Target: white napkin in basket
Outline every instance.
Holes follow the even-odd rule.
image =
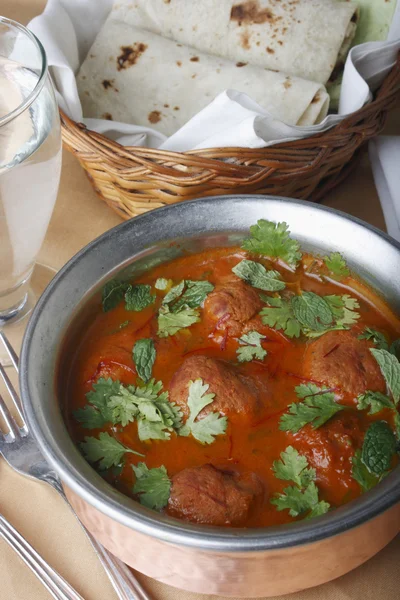
[[[396,240],[400,241],[400,136],[380,136],[369,142],[369,154],[375,183],[380,200],[388,232]]]
[[[304,127],[290,126],[274,118],[245,94],[234,90],[226,90],[168,139],[150,128],[96,119],[84,119],[75,80],[75,74],[112,8],[113,0],[48,0],[44,13],[30,22],[29,27],[41,41],[45,48],[60,107],[73,119],[84,123],[91,129],[101,133],[125,145],[134,145],[154,147],[177,151],[214,147],[224,147],[235,146],[253,148],[264,147],[279,142],[303,138],[328,129],[342,120],[345,115],[358,109],[371,99],[371,94],[379,85],[394,63],[400,47],[400,1],[389,38],[395,41],[383,42],[372,42],[353,48],[348,57],[343,79],[339,115],[329,115],[318,125]]]

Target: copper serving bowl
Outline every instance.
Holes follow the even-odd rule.
[[[205,199],[174,205],[145,214],[110,230],[83,249],[57,274],[38,302],[26,331],[21,355],[20,384],[28,424],[35,435],[43,453],[61,479],[70,502],[83,523],[104,546],[130,566],[165,583],[196,592],[229,596],[255,597],[285,594],[324,583],[353,569],[371,557],[388,543],[400,531],[400,466],[375,488],[358,499],[319,518],[278,527],[247,529],[220,528],[187,524],[145,508],[109,485],[88,465],[72,441],[65,426],[60,408],[65,340],[75,335],[82,308],[110,277],[122,269],[130,277],[186,251],[196,252],[206,247],[237,245],[259,218],[286,222],[305,250],[324,253],[339,250],[343,252],[352,270],[382,293],[394,310],[400,313],[400,244],[367,224],[333,210],[303,202],[264,196],[233,196]]]

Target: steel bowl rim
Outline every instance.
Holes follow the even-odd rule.
[[[192,525],[175,520],[145,508],[105,483],[91,467],[90,481],[82,473],[88,466],[85,460],[80,456],[78,468],[73,465],[68,457],[58,455],[56,444],[51,445],[42,435],[42,430],[33,409],[28,381],[29,357],[34,350],[31,345],[32,334],[54,289],[76,264],[111,235],[115,235],[126,228],[140,226],[142,221],[175,209],[176,204],[154,210],[122,223],[104,233],[88,244],[72,257],[60,270],[43,293],[34,309],[25,332],[20,358],[20,386],[27,422],[37,441],[44,456],[58,474],[67,487],[95,508],[117,522],[139,532],[169,543],[205,550],[228,552],[253,552],[286,548],[311,543],[337,535],[362,524],[387,510],[400,500],[400,465],[380,485],[358,499],[315,520],[274,527],[249,529],[245,530]],[[270,200],[302,206],[333,214],[364,228],[383,239],[400,252],[400,243],[370,224],[336,209],[319,205],[310,206],[310,202],[281,197],[246,194],[203,198],[185,202],[186,207],[192,204],[222,206],[226,201],[235,202],[258,200]],[[99,490],[102,485],[106,491]]]

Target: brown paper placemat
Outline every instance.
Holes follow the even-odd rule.
[[[0,458],[0,510],[50,563],[88,600],[115,600],[116,596],[78,523],[61,498],[44,484],[33,482],[15,473]],[[71,155],[65,152],[60,193],[47,235],[38,260],[58,270],[81,247],[121,221],[94,193],[80,166]],[[326,585],[289,596],[290,600],[398,600],[400,596],[398,578],[400,559],[400,536],[374,558],[357,570]],[[348,212],[382,228],[384,223],[367,158],[365,156],[348,180],[326,198],[325,204]],[[4,541],[0,539],[0,600],[48,600],[50,595]],[[1,0],[0,13],[25,24],[44,9],[45,0]],[[181,591],[140,576],[147,590],[158,600],[201,600],[207,597]],[[400,134],[400,110],[391,117],[388,132]]]

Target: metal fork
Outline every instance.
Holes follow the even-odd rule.
[[[7,433],[0,432],[0,453],[11,467],[22,475],[48,483],[58,492],[67,503],[75,517],[81,525],[93,547],[117,595],[119,600],[152,600],[128,567],[99,544],[80,522],[68,502],[57,474],[43,458],[36,443],[25,422],[21,401],[4,368],[0,362],[0,376],[4,382],[21,424],[20,426],[13,417],[0,394],[0,413],[7,428]],[[18,357],[3,331],[0,331],[0,338],[8,354],[14,368],[18,373]]]

